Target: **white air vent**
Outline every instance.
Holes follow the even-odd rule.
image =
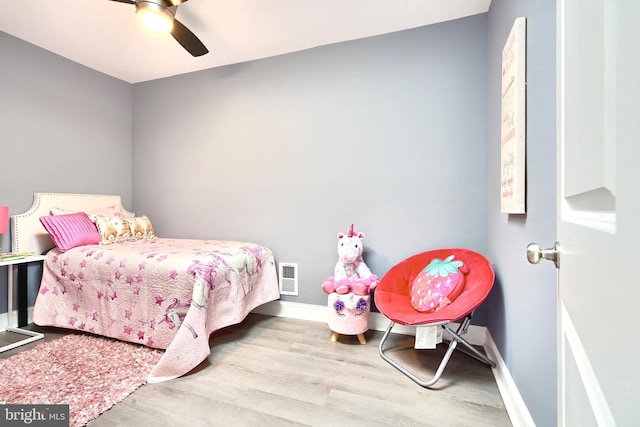
[[[279,263],[279,277],[280,295],[291,295],[298,296],[298,265],[295,263]]]

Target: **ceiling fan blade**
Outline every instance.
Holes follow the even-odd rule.
[[[108,0],[110,1],[123,3],[130,4],[134,4],[136,3],[135,0]]]
[[[185,26],[176,19],[174,19],[174,24],[171,33],[177,42],[194,57],[198,57],[207,54],[209,51],[199,39]]]

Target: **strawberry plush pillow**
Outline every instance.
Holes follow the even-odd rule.
[[[450,255],[446,259],[442,260],[435,258],[417,275],[412,284],[410,295],[412,305],[417,311],[424,312],[435,312],[447,306],[458,297],[464,288],[465,280],[465,276],[468,272],[462,261],[457,260],[453,261],[454,255]]]

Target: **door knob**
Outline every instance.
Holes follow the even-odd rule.
[[[547,249],[542,249],[540,245],[536,243],[530,243],[527,247],[527,259],[530,263],[535,264],[539,263],[540,259],[546,259],[554,262],[556,268],[559,268],[560,259],[559,258],[559,250],[558,242],[555,242],[554,247]]]

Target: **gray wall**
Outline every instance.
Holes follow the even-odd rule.
[[[546,247],[553,246],[556,236],[556,172],[555,48],[556,38],[554,0],[493,0],[488,17],[488,172],[487,176],[488,196],[488,256],[495,264],[497,281],[489,300],[489,329],[534,420],[539,427],[556,426],[556,271],[552,263],[546,262],[534,266],[526,262],[526,246],[531,242],[537,242]],[[508,215],[500,213],[499,187],[500,181],[501,52],[514,20],[518,15],[527,17],[527,148],[526,153],[527,215]]]
[[[551,245],[555,236],[555,1],[494,0],[489,14],[423,28],[130,86],[0,33],[0,127],[3,131],[1,156],[0,204],[9,204],[14,213],[29,208],[34,191],[87,192],[121,194],[127,207],[150,216],[161,236],[245,239],[270,245],[279,261],[300,263],[301,296],[286,299],[317,304],[327,302],[319,283],[331,273],[336,260],[335,236],[352,222],[367,235],[365,261],[380,275],[402,258],[422,250],[443,246],[466,246],[487,253],[497,271],[497,282],[489,301],[482,307],[479,323],[487,324],[538,426],[555,425],[555,270],[549,265],[527,265],[523,252],[530,241]],[[527,215],[510,216],[499,214],[500,52],[516,16],[528,17],[528,50]],[[5,311],[6,287],[0,285],[0,313]],[[0,246],[8,247],[9,235],[2,235]]]
[[[66,192],[120,194],[128,207],[131,202],[131,141],[132,89],[129,84],[96,72],[1,32],[0,33],[0,161],[2,176],[0,180],[0,205],[9,205],[11,214],[23,212],[31,206],[34,192]],[[6,269],[2,268],[0,275],[0,313],[6,313]],[[0,235],[0,246],[5,252],[10,249],[10,233]],[[35,299],[36,282],[31,290],[31,300]]]
[[[167,237],[197,237],[256,241],[270,246],[278,261],[299,263],[300,295],[283,299],[312,304],[327,304],[320,283],[332,274],[337,258],[337,232],[345,232],[351,223],[365,234],[365,262],[380,276],[401,259],[429,248],[462,246],[484,251],[486,243],[486,14],[438,25],[314,49],[287,55],[134,85],[133,167],[134,210],[149,215],[159,235]]]

